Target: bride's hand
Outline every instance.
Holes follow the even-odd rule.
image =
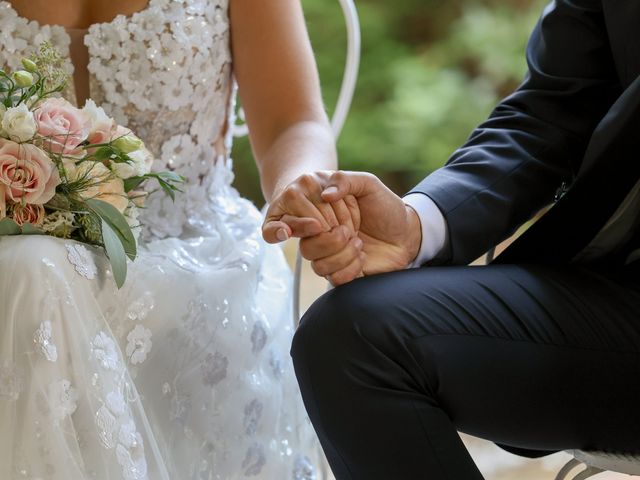
[[[319,172],[312,174],[304,174],[290,184],[275,196],[270,205],[262,228],[264,239],[269,243],[276,243],[284,241],[291,237],[306,238],[331,231],[338,228],[343,230],[342,234],[350,237],[355,237],[359,227],[360,219],[357,203],[354,198],[344,198],[330,204],[322,200],[321,194],[325,184],[332,172]]]

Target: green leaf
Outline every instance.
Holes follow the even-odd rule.
[[[21,232],[19,225],[12,220],[8,218],[4,218],[4,219],[0,221],[0,236],[5,235],[19,235]]]
[[[154,175],[158,178],[164,180],[168,182],[183,183],[185,180],[185,178],[171,171],[164,171],[156,174]]]
[[[105,251],[110,261],[115,281],[118,288],[121,288],[125,282],[127,273],[127,268],[125,248],[118,234],[115,232],[107,221],[103,219],[101,223],[102,233]]]
[[[131,229],[128,224],[124,215],[111,205],[103,201],[95,199],[90,199],[85,201],[90,210],[101,218],[105,222],[107,223],[119,239],[127,255],[131,260],[135,260],[137,253],[137,245]]]
[[[24,223],[22,227],[22,234],[27,235],[44,235],[45,233],[41,230],[33,225],[29,223]]]
[[[173,200],[171,201],[175,201],[175,194],[173,186],[162,180],[158,179],[159,184],[165,193],[166,194]]]
[[[141,184],[143,182],[147,179],[146,178],[141,176],[135,176],[124,180],[124,188],[127,193],[138,188]]]

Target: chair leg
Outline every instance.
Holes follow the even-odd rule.
[[[561,469],[558,473],[555,478],[555,480],[566,480],[569,473],[569,472],[577,466],[581,464],[582,463],[574,458],[573,458],[567,462]]]
[[[573,480],[584,480],[605,471],[599,468],[590,466],[591,467],[588,467],[573,478]]]

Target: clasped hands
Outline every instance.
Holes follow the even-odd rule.
[[[263,226],[263,238],[270,243],[278,243],[293,237],[300,238],[300,249],[303,257],[309,260],[315,273],[326,278],[335,286],[346,283],[358,277],[404,269],[416,258],[421,242],[421,229],[418,215],[376,177],[370,173],[338,171],[320,171],[301,176],[275,195],[269,207]]]

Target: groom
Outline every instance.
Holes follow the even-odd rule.
[[[640,453],[640,261],[640,141],[640,2],[633,0],[557,0],[546,8],[527,48],[529,72],[521,87],[497,107],[443,167],[423,180],[410,194],[400,199],[371,174],[344,172],[309,175],[298,192],[317,203],[349,200],[355,219],[349,229],[342,226],[301,241],[301,249],[318,273],[341,285],[322,297],[308,310],[294,339],[292,354],[306,407],[338,480],[467,480],[483,478],[458,437],[457,430],[488,439],[510,451],[533,457],[564,449],[593,449]],[[552,208],[488,267],[464,266],[501,241],[540,210],[552,204]]]

